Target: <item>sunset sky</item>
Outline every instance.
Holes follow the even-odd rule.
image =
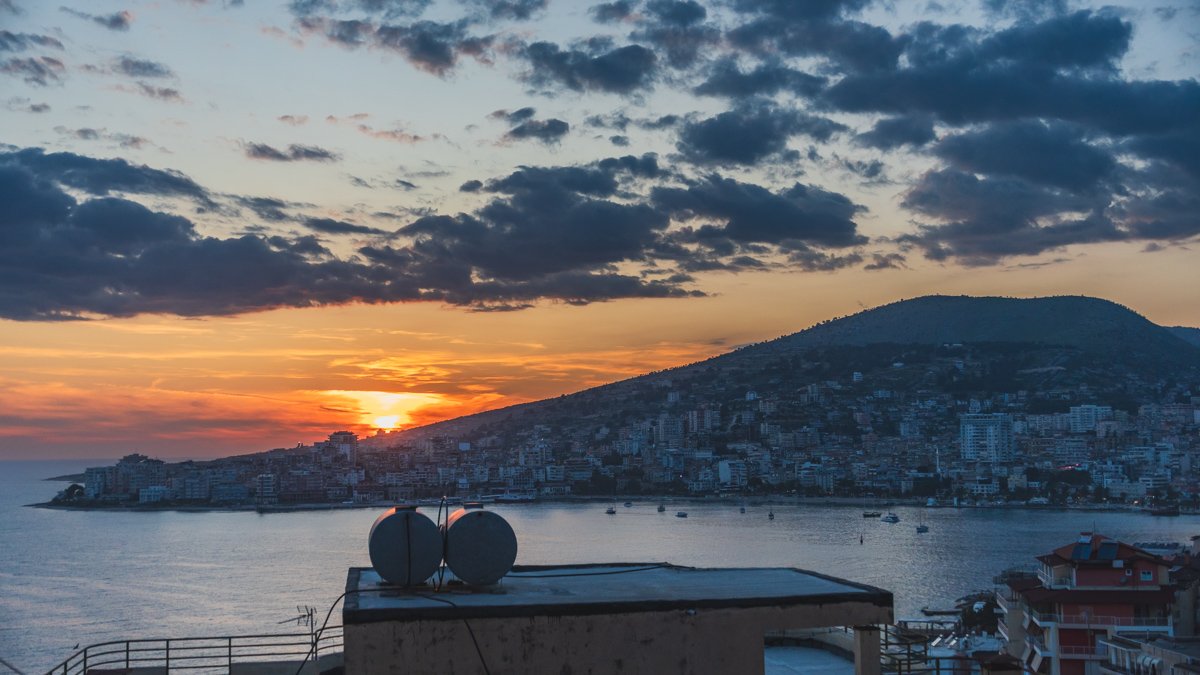
[[[556,395],[695,360],[891,301],[934,293],[1019,296],[1086,294],[1121,302],[1161,325],[1200,325],[1200,1],[1155,2],[807,0],[312,0],[0,1],[0,459],[117,456],[134,450],[163,458],[210,457],[308,443],[338,429],[401,428]]]

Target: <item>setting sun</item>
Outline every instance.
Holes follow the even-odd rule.
[[[391,430],[397,427],[399,422],[400,416],[398,415],[389,415],[376,417],[373,424],[375,428],[386,430]]]
[[[358,423],[376,429],[391,430],[412,424],[414,412],[445,403],[446,397],[439,394],[423,393],[401,393],[373,391],[330,390],[321,393],[325,396],[351,400],[353,404],[353,410],[359,417]]]

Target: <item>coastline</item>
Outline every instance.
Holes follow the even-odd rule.
[[[849,497],[739,496],[709,496],[705,497],[650,495],[618,495],[607,497],[589,495],[547,497],[529,501],[488,502],[488,505],[516,506],[542,504],[573,504],[625,502],[648,502],[686,504],[721,504],[755,506],[779,506],[852,507],[876,510],[893,506],[919,507],[933,509],[982,509],[1043,511],[1136,512],[1143,509],[1137,506],[1094,504],[1057,505],[1032,505],[1023,503],[952,505],[927,506],[924,499],[889,499]],[[346,504],[342,503],[317,503],[258,506],[250,504],[225,505],[149,504],[117,505],[92,505],[45,502],[26,504],[25,507],[72,511],[159,512],[168,511],[197,513],[214,512],[241,512],[282,513],[360,509],[385,509],[401,504],[395,501]],[[422,499],[412,503],[419,507],[436,508],[441,500]],[[450,498],[446,504],[456,505],[472,499]],[[1200,515],[1200,512],[1183,511],[1179,516]]]

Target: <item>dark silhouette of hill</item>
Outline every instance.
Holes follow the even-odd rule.
[[[1172,333],[1193,345],[1200,347],[1200,328],[1176,326],[1168,328]]]
[[[875,344],[1018,343],[1071,346],[1093,353],[1141,356],[1154,360],[1195,362],[1200,356],[1200,350],[1171,330],[1154,324],[1132,310],[1107,300],[1081,296],[1064,296],[1026,299],[991,297],[950,296],[926,296],[890,304],[819,324],[806,330],[766,343],[776,349],[803,350],[819,347]]]
[[[1069,386],[1083,382],[1101,389],[1114,382],[1132,396],[1131,381],[1149,393],[1155,381],[1200,372],[1200,329],[1161,327],[1115,302],[1078,295],[1024,299],[995,297],[927,296],[900,301],[820,323],[800,332],[743,347],[705,361],[653,373],[555,398],[480,413],[403,432],[403,437],[464,433],[474,428],[495,423],[530,425],[552,419],[564,424],[573,415],[616,419],[633,413],[646,414],[659,405],[646,391],[657,383],[710,393],[752,386],[786,392],[788,387],[803,386],[804,378],[845,377],[850,370],[891,370],[894,354],[903,354],[905,346],[917,348],[912,356],[927,361],[936,350],[969,348],[991,360],[994,376],[980,381],[1022,389]],[[811,367],[812,360],[824,363],[825,370]],[[1050,374],[1020,375],[1042,371]]]

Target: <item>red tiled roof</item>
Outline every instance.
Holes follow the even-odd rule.
[[[1160,557],[1125,543],[1113,540],[1105,536],[1091,533],[1084,533],[1089,539],[1085,542],[1081,541],[1068,544],[1055,549],[1051,553],[1036,557],[1036,559],[1050,566],[1069,564],[1091,566],[1111,566],[1113,560],[1127,561],[1137,559],[1149,560],[1158,564],[1167,565],[1166,561]],[[1102,544],[1115,545],[1115,551],[1109,551],[1105,557],[1100,557],[1098,553]],[[1082,546],[1086,546],[1086,556],[1078,555],[1077,550]]]

